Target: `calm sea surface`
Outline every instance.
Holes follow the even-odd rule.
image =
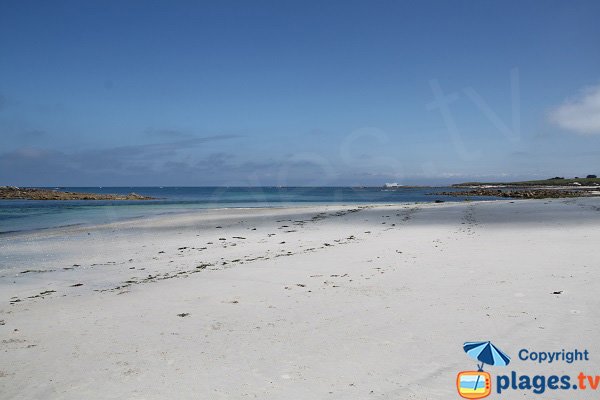
[[[436,200],[453,201],[463,201],[465,197],[453,197],[438,195],[427,195],[431,193],[456,190],[451,188],[406,188],[395,190],[388,190],[380,188],[321,187],[317,188],[301,187],[278,188],[274,187],[245,187],[241,188],[205,187],[93,187],[87,188],[62,187],[57,189],[64,191],[125,194],[132,192],[158,198],[150,201],[43,201],[21,200],[0,200],[0,233],[51,228],[65,226],[106,223],[133,218],[172,213],[178,213],[196,210],[222,208],[275,207],[327,204],[396,203],[431,202]],[[490,200],[495,199],[488,197],[482,200]]]

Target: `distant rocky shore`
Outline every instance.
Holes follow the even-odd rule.
[[[432,193],[430,194],[452,196],[456,197],[473,196],[502,197],[508,198],[531,199],[560,198],[580,197],[595,196],[599,195],[598,192],[590,190],[583,190],[547,189],[549,188],[539,189],[527,188],[509,189],[475,188],[470,190]]]
[[[0,186],[0,199],[18,199],[41,200],[153,200],[155,198],[134,193],[130,193],[125,195],[119,194],[106,194],[86,193],[70,192],[47,189],[31,188],[23,188],[8,186]]]

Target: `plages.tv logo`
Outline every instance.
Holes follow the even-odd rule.
[[[466,342],[463,346],[464,351],[472,358],[478,361],[477,367],[477,371],[463,371],[458,373],[456,381],[457,390],[460,396],[467,399],[480,399],[489,396],[492,390],[492,383],[490,374],[482,369],[485,364],[496,366],[507,366],[510,362],[510,357],[495,346],[489,341],[481,342]]]

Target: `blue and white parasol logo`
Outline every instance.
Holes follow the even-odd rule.
[[[464,343],[463,348],[468,355],[481,363],[478,367],[480,371],[483,371],[484,364],[495,366],[507,366],[510,362],[510,357],[503,352],[489,341],[485,341],[481,342],[468,342]]]

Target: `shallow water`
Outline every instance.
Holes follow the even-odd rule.
[[[158,199],[149,201],[51,201],[17,200],[0,200],[0,233],[14,232],[77,225],[97,224],[170,213],[178,213],[196,210],[222,208],[275,207],[327,204],[388,203],[432,202],[436,200],[453,201],[464,201],[466,197],[453,197],[428,194],[444,191],[457,190],[452,188],[406,188],[395,190],[388,190],[379,188],[323,187],[291,187],[287,188],[267,187],[245,187],[239,188],[207,187],[62,187],[57,189],[63,191],[124,194],[133,192]],[[496,198],[487,197],[482,200],[491,200]]]

